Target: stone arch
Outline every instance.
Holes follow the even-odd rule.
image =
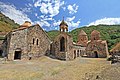
[[[65,39],[66,38],[62,37],[60,39],[60,51],[63,52],[65,51]]]

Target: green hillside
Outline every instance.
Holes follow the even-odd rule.
[[[0,32],[7,32],[12,30],[13,29],[17,28],[19,25],[20,24],[15,23],[13,19],[12,21],[11,19],[0,12]]]
[[[48,32],[47,32],[49,36],[53,41],[54,39],[59,33],[59,31],[57,30],[53,30]]]
[[[101,34],[101,39],[106,40],[107,40],[108,44],[109,50],[117,43],[120,42],[120,25],[97,25],[99,26],[95,26],[83,27],[75,29],[68,33],[72,35],[74,43],[75,42],[77,41],[77,37],[80,30],[84,30],[88,35],[89,40],[90,38],[90,33],[94,30],[98,30]],[[57,31],[49,31],[48,34],[52,39],[60,32]]]

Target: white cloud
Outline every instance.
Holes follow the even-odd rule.
[[[67,17],[66,21],[73,21],[75,18],[75,16],[71,17],[73,18]]]
[[[53,17],[59,14],[60,7],[63,5],[64,5],[64,1],[56,0],[38,0],[38,1],[34,3],[35,8],[36,7],[39,7],[40,8],[40,12],[43,14],[47,14],[51,17]]]
[[[93,25],[97,25],[102,24],[111,25],[120,24],[120,18],[104,18],[102,19],[96,20],[95,22],[91,22],[88,26]]]
[[[39,21],[35,21],[34,24],[38,24],[43,27],[44,26],[50,27],[50,25],[47,21],[43,20]]]
[[[68,26],[69,30],[71,30],[79,27],[80,21],[75,22],[73,21],[68,22],[70,21],[66,21],[69,26],[69,28]]]
[[[2,2],[0,2],[0,11],[7,16],[15,21],[16,23],[21,24],[22,24],[26,21],[30,21],[31,22],[30,18],[24,13],[21,11],[16,9],[16,7],[14,5],[6,4]]]
[[[58,21],[54,20],[53,24],[54,28],[55,26],[59,26],[61,22],[59,19]]]
[[[48,4],[43,3],[42,2],[41,7],[40,9],[41,13],[46,14],[48,14],[47,5]]]
[[[68,25],[68,29],[71,30],[79,27],[80,23],[80,20],[79,20],[76,22],[72,21],[75,19],[75,16],[71,17],[73,18],[67,17],[65,21]],[[57,20],[59,21],[54,21],[53,25],[55,28],[59,26],[61,22],[61,20]]]
[[[77,12],[78,8],[79,7],[75,4],[71,5],[68,5],[67,9],[68,9],[70,14],[73,14]]]

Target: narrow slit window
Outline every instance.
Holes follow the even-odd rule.
[[[33,37],[33,44],[34,46],[35,39]]]
[[[37,38],[37,43],[36,43],[38,46],[39,41]]]

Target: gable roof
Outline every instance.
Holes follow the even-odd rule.
[[[87,35],[82,29],[79,34],[80,35],[85,35],[86,36]]]
[[[117,45],[116,43],[116,46],[111,49],[110,52],[113,52],[120,51],[120,41]]]

